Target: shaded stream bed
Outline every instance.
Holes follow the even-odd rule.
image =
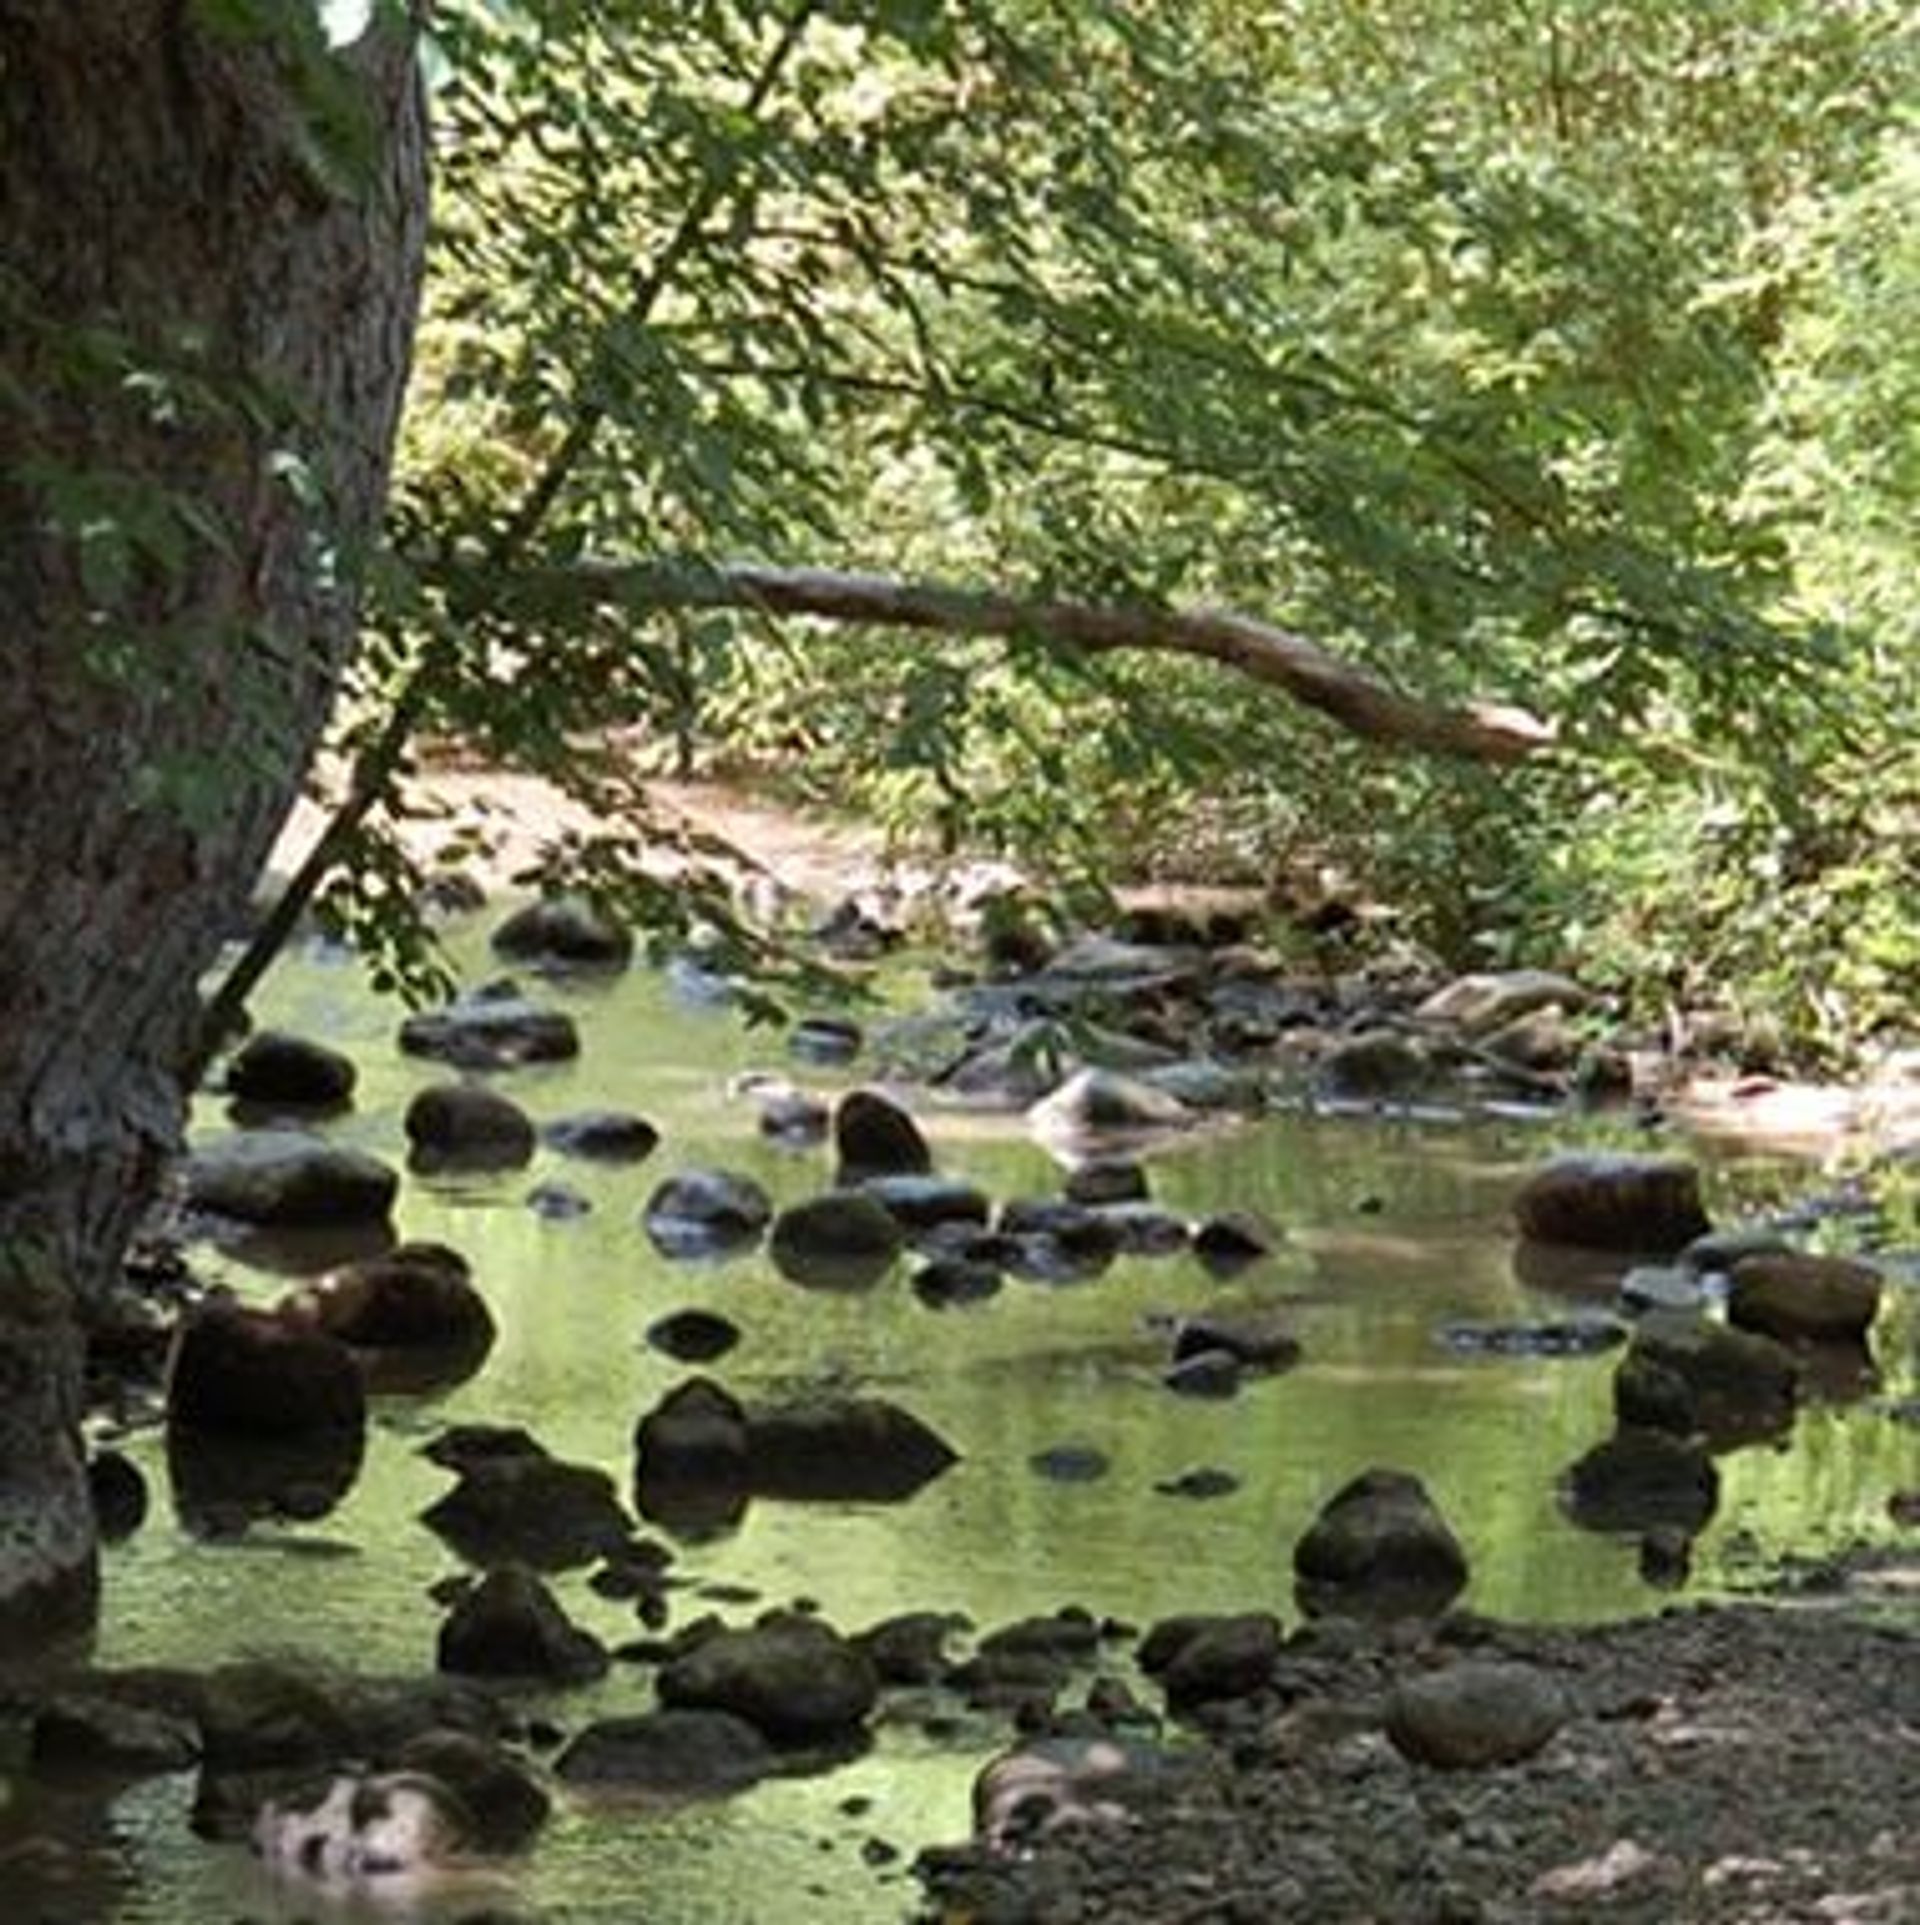
[[[1633,1540],[1578,1530],[1558,1506],[1557,1474],[1609,1431],[1612,1358],[1460,1354],[1439,1339],[1448,1323],[1540,1321],[1594,1306],[1594,1295],[1516,1274],[1507,1202],[1526,1170],[1569,1141],[1624,1141],[1625,1125],[1534,1117],[1278,1116],[1153,1154],[1154,1199],[1192,1217],[1227,1208],[1260,1211],[1287,1235],[1277,1254],[1223,1282],[1192,1257],[1120,1259],[1098,1279],[1062,1286],[1011,1281],[987,1302],[935,1312],[911,1294],[905,1258],[873,1289],[842,1293],[797,1288],[760,1251],[725,1263],[669,1263],[639,1227],[640,1206],[665,1174],[701,1164],[746,1171],[787,1203],[831,1182],[831,1150],[774,1147],[727,1084],[750,1066],[830,1087],[728,1011],[682,1000],[665,977],[639,969],[613,980],[542,988],[580,1023],[580,1059],[490,1078],[540,1120],[600,1105],[640,1110],[663,1136],[646,1162],[613,1168],[541,1151],[529,1168],[490,1177],[408,1177],[395,1214],[401,1236],[448,1242],[469,1256],[500,1331],[479,1373],[442,1395],[378,1400],[362,1473],[331,1515],[211,1543],[187,1534],[169,1508],[159,1432],[125,1441],[157,1496],[148,1524],[107,1556],[99,1663],[209,1665],[242,1656],[299,1654],[365,1671],[429,1671],[441,1614],[426,1592],[459,1562],[417,1517],[449,1484],[418,1447],[450,1422],[524,1424],[558,1457],[600,1465],[630,1492],[635,1421],[691,1371],[646,1347],[645,1327],[677,1308],[721,1309],[745,1338],[711,1373],[747,1401],[812,1385],[867,1389],[901,1402],[956,1446],[962,1461],[901,1506],[816,1507],[758,1500],[730,1535],[679,1547],[673,1626],[715,1609],[733,1623],[801,1598],[848,1632],[908,1609],[964,1612],[980,1630],[1073,1603],[1140,1627],[1173,1612],[1271,1609],[1294,1622],[1290,1549],[1329,1494],[1371,1464],[1418,1472],[1469,1550],[1468,1609],[1521,1620],[1574,1621],[1642,1614],[1668,1601],[1641,1578]],[[861,1921],[905,1918],[918,1901],[908,1865],[919,1846],[966,1835],[971,1777],[1011,1733],[984,1715],[940,1736],[884,1717],[871,1753],[822,1777],[777,1780],[727,1802],[663,1811],[559,1799],[554,1820],[499,1891],[451,1890],[400,1915],[453,1920],[490,1904],[551,1921]],[[1890,1411],[1916,1394],[1916,1294],[1909,1265],[1875,1332],[1881,1379],[1844,1403],[1812,1399],[1786,1444],[1724,1455],[1719,1511],[1696,1543],[1690,1597],[1764,1587],[1785,1562],[1897,1538],[1887,1500],[1920,1484],[1920,1429]],[[96,1915],[151,1923],[397,1915],[276,1890],[239,1848],[204,1845],[187,1832],[191,1784],[179,1776],[138,1785],[102,1812],[0,1807],[0,1835],[92,1825],[113,1841],[125,1880]],[[367,993],[353,964],[311,952],[286,962],[259,999],[257,1019],[347,1048],[361,1067],[357,1104],[325,1132],[401,1164],[407,1099],[448,1072],[396,1050],[397,1009]],[[1170,1394],[1155,1314],[1248,1309],[1283,1313],[1304,1360],[1221,1400]],[[996,1198],[1057,1193],[1062,1170],[1015,1118],[928,1111],[921,1116],[942,1172],[971,1178]],[[1807,1165],[1708,1156],[1706,1192],[1716,1223],[1761,1214],[1822,1187]],[[564,1729],[648,1703],[647,1671],[619,1663],[604,1683],[527,1700]],[[568,1613],[612,1646],[638,1633],[631,1606],[597,1596],[577,1571],[553,1580]],[[288,1279],[203,1248],[195,1265],[263,1303]],[[584,1216],[549,1221],[525,1202],[540,1181],[565,1182],[593,1205]],[[1201,1467],[1230,1471],[1238,1487],[1201,1502],[1154,1488]],[[1105,1460],[1087,1481],[1041,1475],[1033,1460],[1064,1447]],[[477,933],[455,949],[473,981],[490,971]],[[224,1104],[206,1098],[195,1127],[224,1132]]]

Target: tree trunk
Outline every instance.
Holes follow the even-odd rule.
[[[197,1040],[198,990],[304,775],[353,639],[359,574],[381,512],[416,311],[426,204],[422,111],[411,31],[391,19],[339,58],[294,26],[222,30],[187,0],[0,0],[0,552],[6,655],[0,686],[0,1401],[0,1640],[83,1621],[95,1600],[94,1534],[77,1439],[83,1330],[180,1135],[183,1066]]]

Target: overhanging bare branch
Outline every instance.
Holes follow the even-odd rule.
[[[525,570],[492,586],[486,599],[499,611],[604,604],[645,611],[693,608],[738,608],[782,617],[809,617],[838,623],[1033,640],[1089,655],[1126,651],[1173,653],[1211,660],[1249,679],[1278,689],[1359,737],[1392,746],[1492,763],[1518,763],[1553,746],[1554,726],[1521,709],[1488,702],[1441,708],[1421,703],[1295,633],[1238,613],[1206,609],[1183,611],[1025,599],[1013,595],[817,568],[784,569],[752,564],[616,563],[585,561],[565,567]]]

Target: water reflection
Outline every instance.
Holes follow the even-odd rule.
[[[1435,1339],[1442,1326],[1537,1326],[1611,1299],[1624,1263],[1580,1267],[1513,1245],[1505,1203],[1520,1175],[1563,1140],[1533,1116],[1467,1126],[1433,1118],[1301,1115],[1153,1150],[1145,1164],[1154,1203],[1192,1221],[1233,1209],[1258,1212],[1286,1241],[1248,1270],[1217,1278],[1192,1255],[1115,1254],[1099,1274],[988,1290],[992,1269],[938,1274],[905,1260],[858,1289],[795,1289],[763,1247],[693,1266],[663,1258],[638,1221],[659,1170],[537,1153],[529,1172],[407,1184],[391,1235],[449,1241],[470,1256],[499,1335],[477,1372],[420,1404],[378,1399],[363,1468],[336,1513],[363,1555],[327,1563],[323,1583],[279,1553],[224,1558],[160,1519],[108,1554],[105,1659],[208,1663],[248,1648],[320,1649],[375,1669],[430,1666],[434,1616],[419,1603],[450,1557],[416,1518],[445,1485],[415,1447],[447,1423],[524,1424],[554,1456],[608,1471],[680,1540],[675,1621],[709,1607],[690,1592],[720,1584],[771,1602],[806,1597],[848,1629],[914,1609],[963,1612],[983,1627],[1074,1602],[1142,1624],[1177,1611],[1290,1610],[1291,1547],[1333,1491],[1377,1463],[1417,1471],[1468,1551],[1467,1606],[1496,1614],[1568,1620],[1658,1608],[1672,1563],[1645,1566],[1647,1533],[1583,1530],[1563,1512],[1556,1474],[1613,1435],[1613,1355],[1452,1354]],[[646,1863],[647,1916],[676,1920],[900,1918],[912,1896],[858,1862],[861,1840],[877,1830],[901,1845],[964,1831],[973,1758],[894,1732],[876,1757],[815,1783],[773,1783],[737,1802],[664,1816],[564,1813],[526,1867],[526,1904],[581,1918],[623,1916],[636,1858]],[[792,1399],[797,1384],[895,1400],[953,1444],[960,1460],[906,1504],[749,1502],[753,1478],[635,1487],[634,1426],[685,1374],[646,1334],[676,1311],[739,1339],[714,1367],[749,1408]],[[581,1057],[495,1078],[538,1122],[591,1109],[643,1110],[676,1168],[740,1171],[784,1207],[831,1182],[831,1150],[769,1143],[729,1079],[785,1060],[726,1011],[691,1008],[641,971],[615,982],[549,986],[580,1025]],[[1888,1496],[1920,1485],[1920,1429],[1884,1414],[1917,1395],[1915,1290],[1892,1287],[1878,1332],[1879,1388],[1850,1359],[1799,1414],[1790,1446],[1718,1454],[1718,1510],[1690,1542],[1693,1593],[1730,1589],[1789,1548],[1889,1540]],[[344,971],[297,960],[273,982],[260,1020],[348,1042],[362,1066],[357,1108],[325,1126],[329,1138],[398,1158],[407,1101],[442,1072],[393,1048],[396,1011],[365,998]],[[1221,1400],[1177,1397],[1161,1384],[1168,1324],[1203,1316],[1258,1321],[1280,1311],[1303,1351],[1299,1365]],[[172,1925],[254,1908],[183,1836],[155,1792],[134,1829],[143,1885],[122,1916]],[[924,1119],[940,1170],[999,1197],[1058,1194],[1061,1170],[1009,1120],[937,1113]],[[1748,1161],[1709,1174],[1717,1221],[1790,1194],[1801,1176]],[[628,1668],[551,1708],[562,1724],[646,1708],[641,1672]],[[632,1613],[572,1573],[555,1580],[568,1614],[613,1644],[633,1635]],[[528,1184],[562,1179],[591,1209],[562,1221],[526,1208]],[[1034,1468],[1064,1447],[1099,1455],[1105,1476],[1068,1482]],[[307,1250],[275,1263],[305,1275],[366,1251]],[[221,1256],[212,1263],[258,1302],[279,1290]],[[151,1476],[165,1445],[151,1436],[125,1446]],[[855,1794],[875,1801],[858,1823],[838,1811]],[[842,1072],[806,1070],[803,1081],[830,1091]]]

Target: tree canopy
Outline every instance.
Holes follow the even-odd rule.
[[[1728,975],[1829,1041],[1873,1025],[1912,968],[1907,940],[1882,928],[1846,1011],[1820,1007],[1766,906],[1782,880],[1882,875],[1883,827],[1809,831],[1815,771],[1849,769],[1911,660],[1911,462],[1882,458],[1913,438],[1899,203],[1915,34],[1897,7],[1762,1],[1487,10],[1434,0],[1247,10],[1152,4],[783,5],[444,5],[434,14],[439,220],[380,613],[343,735],[380,802],[341,851],[334,906],[376,937],[401,891],[377,829],[402,740],[442,728],[627,806],[582,742],[614,724],[750,753],[909,824],[1089,865],[1141,820],[1222,823],[1222,847],[1267,864],[1333,856],[1403,905],[1410,929],[1460,955],[1592,952],[1599,969],[1689,993]],[[1216,672],[1221,661],[1332,714],[1371,748]],[[1852,916],[1821,915],[1822,941],[1854,943]]]

